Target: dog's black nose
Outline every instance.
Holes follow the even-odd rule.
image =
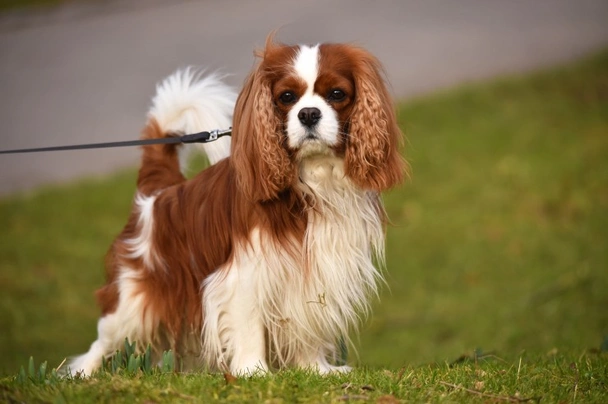
[[[314,126],[321,118],[322,115],[320,110],[317,108],[302,108],[298,114],[298,118],[303,125],[310,128]]]

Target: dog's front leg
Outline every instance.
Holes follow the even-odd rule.
[[[232,329],[230,345],[232,345],[233,354],[230,363],[230,371],[237,375],[249,375],[267,371],[268,367],[266,363],[265,352],[266,345],[264,328],[260,312],[260,308],[256,294],[257,287],[255,278],[256,266],[248,263],[232,269],[228,276],[233,283],[234,293],[227,306],[226,321],[230,323]]]
[[[228,369],[235,375],[251,375],[268,372],[268,367],[266,357],[265,331],[260,311],[260,305],[257,293],[258,258],[249,254],[241,254],[231,263],[209,277],[205,283],[204,294],[204,303],[205,321],[203,337],[207,355],[211,356],[210,360],[221,368]]]

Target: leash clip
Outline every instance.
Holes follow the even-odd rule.
[[[214,141],[221,137],[225,135],[231,134],[232,130],[231,126],[230,128],[226,129],[216,129],[209,132],[209,137],[207,141]]]
[[[231,134],[232,128],[227,129],[215,129],[208,132],[207,131],[191,134],[181,136],[180,141],[185,144],[192,143],[205,143],[214,141],[221,137]]]
[[[218,139],[219,135],[219,129],[216,129],[209,132],[209,136],[207,140],[208,141],[214,141]]]

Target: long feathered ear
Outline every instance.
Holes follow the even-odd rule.
[[[356,49],[356,67],[354,74],[356,93],[356,99],[351,116],[349,132],[345,154],[345,165],[346,175],[350,178],[360,187],[364,189],[379,191],[384,191],[400,183],[406,171],[406,164],[399,151],[402,142],[403,136],[398,127],[393,105],[387,89],[380,73],[382,69],[377,59],[367,52],[361,49]]]
[[[257,201],[271,200],[277,197],[280,192],[288,187],[292,182],[295,172],[289,157],[283,145],[284,137],[281,132],[281,123],[276,114],[269,83],[263,76],[260,65],[248,78],[244,87],[236,102],[233,124],[231,162],[236,172],[237,184],[243,192],[250,200]]]

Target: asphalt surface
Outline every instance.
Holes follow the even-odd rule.
[[[384,63],[396,97],[405,98],[463,82],[534,69],[567,61],[608,46],[608,0],[462,0],[458,1],[378,0],[288,0],[223,1],[115,0],[109,2],[73,3],[43,12],[20,12],[0,15],[0,149],[137,139],[157,82],[178,67],[197,65],[231,74],[227,81],[238,88],[253,64],[252,50],[262,45],[268,32],[279,28],[278,40],[289,43],[352,42],[366,47]],[[71,181],[83,176],[104,174],[121,167],[138,165],[138,150],[133,148],[0,156],[0,195],[29,190],[43,184]]]

